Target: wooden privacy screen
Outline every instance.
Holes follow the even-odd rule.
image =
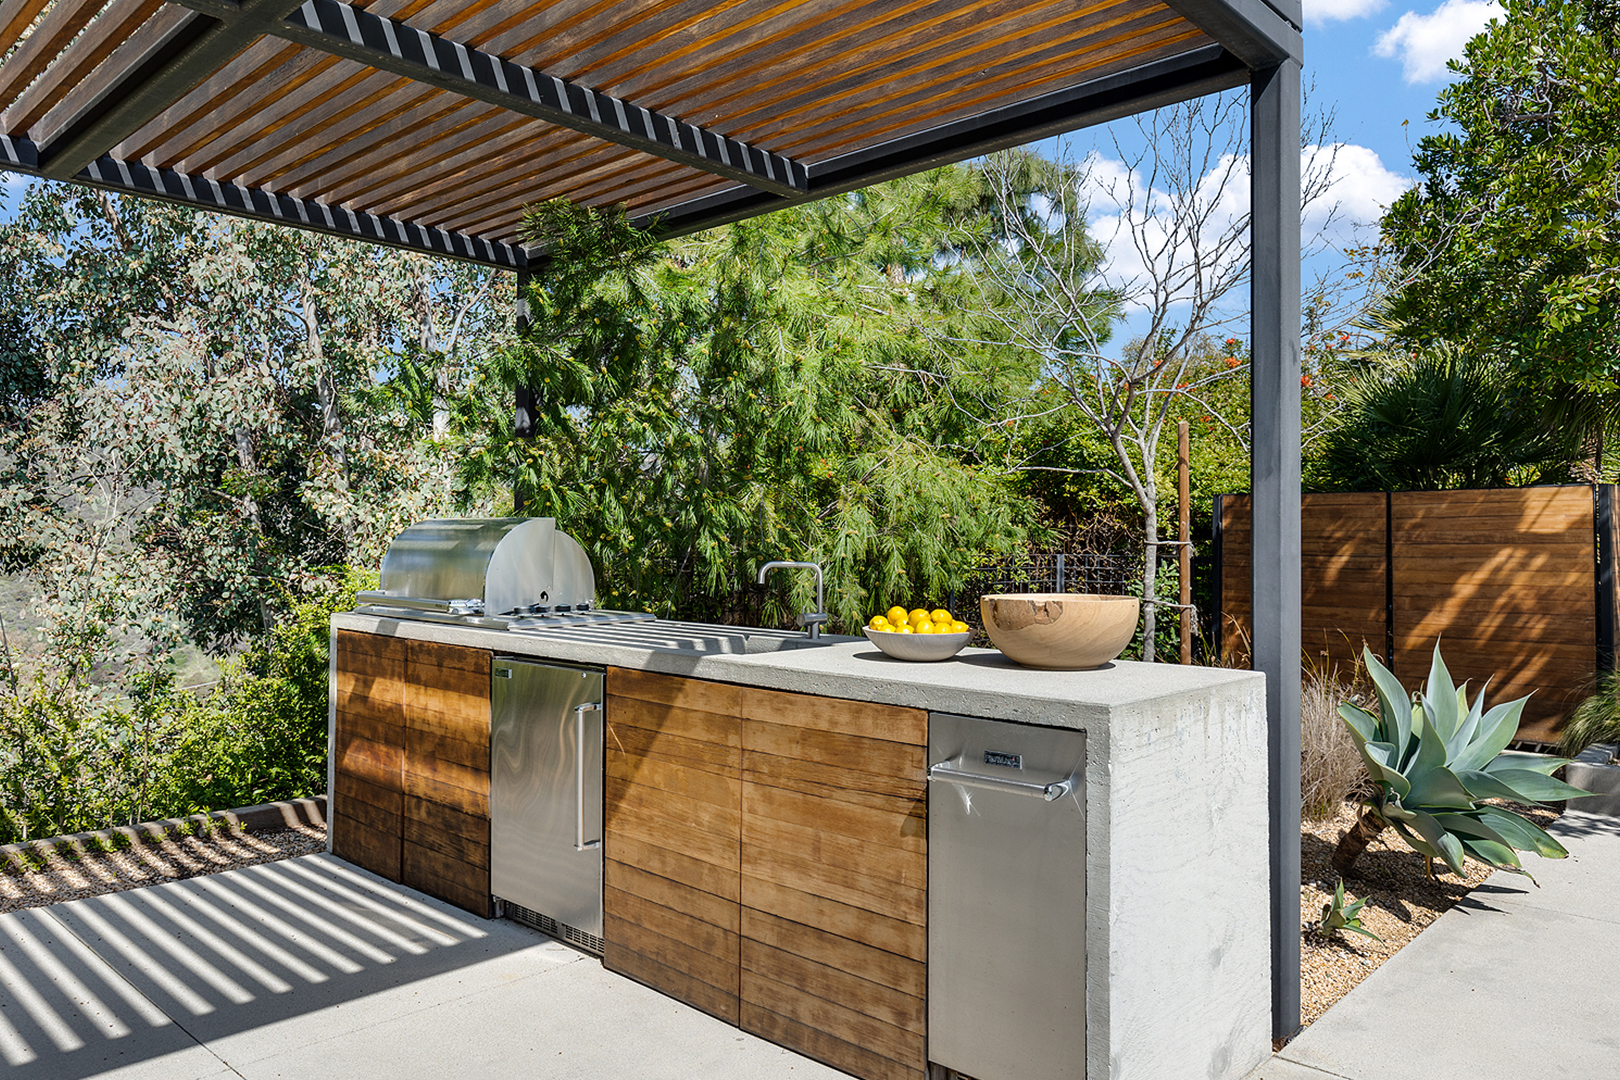
[[[399,881],[485,917],[490,914],[488,794],[489,688],[490,652],[340,630],[335,643],[334,797],[329,813],[334,854],[392,880]]]
[[[1302,637],[1307,660],[1346,668],[1367,644],[1410,688],[1425,678],[1437,640],[1453,676],[1476,688],[1491,677],[1490,702],[1532,694],[1519,730],[1520,739],[1555,742],[1566,714],[1590,689],[1596,673],[1614,668],[1616,610],[1614,485],[1570,485],[1521,489],[1305,495],[1302,500]],[[1250,513],[1248,496],[1220,496],[1216,502],[1217,643],[1229,662],[1246,663],[1250,616]]]

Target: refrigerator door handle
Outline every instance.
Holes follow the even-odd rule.
[[[585,834],[586,751],[585,746],[586,731],[585,713],[589,711],[602,711],[602,703],[585,703],[575,707],[576,747],[576,765],[577,825],[575,851],[593,850],[601,846],[601,839],[586,841]]]
[[[947,782],[961,785],[1041,798],[1048,802],[1060,799],[1072,790],[1072,780],[1063,780],[1052,783],[1040,783],[1008,779],[955,769],[944,762],[929,767],[927,778],[930,782]]]

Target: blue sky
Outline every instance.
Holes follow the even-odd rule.
[[[1411,156],[1419,137],[1437,128],[1426,120],[1439,90],[1451,79],[1445,61],[1460,57],[1465,42],[1502,11],[1492,0],[1304,0],[1306,115],[1327,109],[1336,115],[1316,161],[1332,160],[1330,192],[1305,216],[1305,241],[1310,255],[1303,269],[1307,287],[1315,278],[1334,278],[1343,265],[1342,248],[1376,238],[1375,224],[1383,209],[1412,183]],[[1119,154],[1130,157],[1142,144],[1133,122],[1127,120],[1072,136],[1069,154],[1079,157],[1091,152],[1098,186],[1092,194],[1089,221],[1110,252],[1109,272],[1115,283],[1142,276],[1142,263],[1122,226],[1121,178],[1130,176]],[[1241,162],[1223,197],[1227,216],[1247,210],[1246,162]],[[1232,320],[1229,331],[1245,337],[1246,290],[1234,290],[1225,306]],[[1114,337],[1118,343],[1146,324],[1139,310]],[[1132,213],[1144,221],[1157,212],[1145,198]],[[1219,229],[1224,215],[1212,214],[1210,228]],[[1335,210],[1335,220],[1324,224],[1328,207]],[[1048,141],[1042,149],[1056,153],[1056,144]]]

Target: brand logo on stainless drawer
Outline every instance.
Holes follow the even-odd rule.
[[[986,750],[983,759],[985,764],[1014,769],[1022,769],[1022,759],[1021,755]]]

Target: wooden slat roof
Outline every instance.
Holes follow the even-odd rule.
[[[495,0],[0,0],[0,166],[513,267],[526,263],[518,229],[524,205],[556,196],[591,205],[623,204],[640,220],[670,232],[690,231],[1242,83],[1250,72],[1300,52],[1296,0]]]

